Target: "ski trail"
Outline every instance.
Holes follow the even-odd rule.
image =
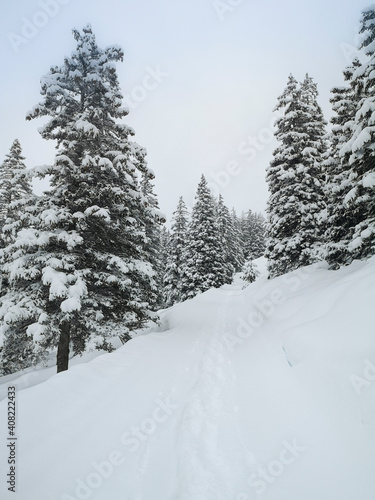
[[[218,444],[218,436],[221,416],[223,412],[223,385],[226,380],[226,358],[222,339],[230,295],[225,291],[225,298],[219,305],[219,313],[215,321],[209,318],[213,323],[202,330],[201,338],[205,338],[205,344],[202,351],[197,379],[190,392],[188,402],[184,408],[176,430],[177,434],[177,482],[176,489],[171,499],[176,500],[223,500],[228,498],[230,489],[229,472],[229,466]]]

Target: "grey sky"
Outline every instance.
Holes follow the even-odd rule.
[[[1,74],[0,113],[1,119],[0,162],[16,137],[20,140],[29,167],[54,161],[54,145],[43,140],[36,131],[44,120],[25,121],[25,113],[40,101],[40,78],[53,65],[60,65],[76,46],[70,30],[91,23],[100,47],[118,43],[125,49],[125,61],[117,66],[121,87],[131,111],[124,121],[135,128],[135,140],[147,149],[149,165],[156,173],[155,183],[161,209],[170,217],[181,194],[191,207],[201,172],[205,174],[215,193],[221,192],[227,205],[239,211],[250,208],[257,211],[264,211],[267,198],[265,170],[276,144],[271,136],[272,111],[290,73],[301,81],[307,71],[318,84],[321,104],[328,120],[330,115],[329,92],[333,86],[342,84],[342,72],[354,50],[361,10],[368,6],[368,0],[317,0],[309,2],[298,0],[268,1],[250,0],[47,0],[3,0],[0,19],[0,48],[3,67]]]

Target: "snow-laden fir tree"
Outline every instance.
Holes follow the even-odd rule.
[[[254,258],[258,258],[264,255],[265,249],[265,219],[261,213],[252,213],[252,238],[250,246],[250,253]]]
[[[353,257],[362,259],[375,254],[375,116],[375,8],[371,7],[362,13],[360,32],[361,38],[360,50],[366,57],[352,73],[350,84],[356,100],[355,115],[350,127],[350,137],[341,148],[340,153],[344,162],[348,162],[351,170],[349,175],[350,189],[344,198],[344,202],[350,210],[355,222],[354,233],[348,247]]]
[[[183,197],[180,197],[175,211],[172,216],[171,229],[168,245],[167,263],[163,280],[164,288],[164,301],[165,307],[169,307],[178,302],[183,301],[183,293],[182,284],[185,265],[185,249],[187,242],[187,233],[189,218],[187,209]]]
[[[142,164],[142,169],[141,190],[143,197],[144,212],[143,216],[140,220],[144,220],[144,226],[146,238],[145,244],[146,260],[151,263],[154,273],[155,288],[144,287],[145,299],[150,305],[153,310],[157,310],[161,308],[163,304],[162,292],[163,288],[162,284],[164,271],[163,262],[163,255],[161,251],[161,231],[160,226],[166,222],[164,214],[159,210],[159,206],[157,198],[154,192],[152,181],[155,177],[153,171],[145,168],[146,160],[145,158],[146,152],[143,148],[139,147],[139,152],[138,156]]]
[[[238,219],[241,238],[242,249],[243,249],[244,262],[248,260],[248,257],[250,253],[249,248],[249,243],[251,239],[251,230],[249,220],[250,219],[249,214],[252,212],[249,210],[246,212],[243,211]]]
[[[325,258],[333,270],[341,265],[348,264],[352,261],[352,255],[349,249],[349,244],[353,236],[356,223],[354,214],[351,209],[344,201],[346,195],[351,188],[350,175],[351,168],[347,156],[340,155],[341,148],[349,139],[354,121],[358,97],[350,86],[332,88],[332,96],[330,100],[335,115],[331,118],[332,128],[330,135],[330,144],[324,163],[326,182],[325,194],[327,206],[327,227],[325,236],[326,242]],[[346,68],[343,73],[346,81],[350,81],[355,70],[359,65],[359,60],[354,60],[353,65]]]
[[[244,256],[243,243],[240,220],[235,211],[233,207],[231,211],[232,227],[233,231],[231,240],[232,254],[235,256],[234,263],[235,272],[240,272],[245,261]]]
[[[247,212],[242,214],[241,219],[242,236],[243,240],[244,256],[246,260],[260,257],[264,255],[265,247],[265,220],[261,213],[255,213],[249,210]]]
[[[118,336],[125,341],[131,330],[141,327],[155,317],[145,299],[146,291],[155,287],[152,270],[145,248],[147,240],[145,214],[139,178],[149,170],[139,155],[139,147],[130,140],[133,130],[119,120],[127,114],[127,110],[121,107],[122,101],[115,64],[123,59],[123,50],[117,46],[110,46],[104,50],[98,47],[91,27],[87,26],[81,31],[72,31],[78,47],[71,56],[66,58],[61,66],[55,66],[41,79],[43,100],[28,114],[28,119],[46,116],[51,119],[39,130],[43,138],[57,141],[58,150],[54,164],[36,169],[36,174],[43,179],[49,174],[52,188],[36,202],[29,214],[28,226],[20,230],[14,243],[7,246],[3,252],[4,269],[9,275],[10,290],[3,299],[1,320],[4,343],[10,345],[20,336],[32,337],[43,352],[57,349],[57,371],[68,369],[69,352],[81,353],[88,344],[112,351],[111,337]]]
[[[165,307],[164,292],[164,277],[168,262],[169,249],[170,245],[170,232],[164,224],[160,226],[159,237],[159,246],[160,258],[161,276],[162,298],[162,307]]]
[[[253,283],[259,275],[259,272],[256,266],[252,260],[250,260],[245,262],[243,267],[242,270],[242,278],[245,282],[249,283]]]
[[[22,212],[22,207],[29,202],[32,195],[32,191],[31,184],[26,172],[26,166],[24,162],[25,158],[22,153],[22,149],[19,140],[15,139],[4,161],[0,166],[0,231],[4,231],[4,225],[19,222]],[[1,234],[1,246],[4,246],[5,242],[12,236],[9,234]],[[7,228],[5,226],[5,233]]]
[[[320,259],[323,251],[327,214],[325,196],[325,186],[326,180],[325,176],[324,161],[329,144],[326,127],[327,125],[321,108],[317,101],[318,95],[317,85],[307,73],[301,85],[301,100],[306,122],[306,136],[302,139],[303,147],[302,152],[304,160],[305,169],[304,182],[307,192],[303,198],[304,212],[301,221],[305,239],[310,241],[313,248],[308,258],[312,263],[317,257]]]
[[[317,93],[316,86],[308,75],[300,86],[291,74],[287,86],[276,107],[282,114],[276,122],[276,137],[279,143],[267,172],[267,180],[269,189],[266,255],[268,259],[270,278],[315,262],[323,236],[322,217],[324,210],[322,157],[325,152],[325,124],[321,110],[316,100]]]
[[[188,235],[185,256],[185,266],[184,275],[182,279],[183,295],[182,300],[192,297],[213,287],[219,287],[226,282],[225,256],[223,252],[222,245],[217,219],[217,215],[216,204],[212,194],[209,189],[205,178],[202,174],[201,180],[198,186],[188,231]]]
[[[222,195],[220,193],[217,204],[217,222],[220,236],[222,243],[222,251],[224,259],[225,275],[225,283],[231,283],[235,269],[237,258],[236,260],[237,249],[233,245],[234,228],[233,223],[229,210],[224,203]]]
[[[24,162],[25,158],[22,154],[21,146],[17,138],[13,143],[0,169],[1,238],[0,236],[2,248],[13,241],[16,234],[24,224],[25,215],[24,214],[27,209],[35,200]],[[10,365],[15,370],[21,369],[25,363],[29,363],[33,353],[33,342],[25,333],[4,343],[4,331],[0,328],[0,373],[10,373]],[[1,265],[1,285],[0,295],[3,296],[7,293],[9,286],[9,277]],[[8,305],[6,301],[0,304],[0,315],[8,313]],[[1,361],[4,359],[7,360],[4,366]]]

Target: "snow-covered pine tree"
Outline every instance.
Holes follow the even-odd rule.
[[[265,249],[265,220],[264,216],[260,213],[255,213],[253,217],[253,241],[251,251],[254,258],[258,258],[264,255]]]
[[[222,195],[220,193],[217,204],[217,222],[222,243],[222,250],[224,258],[225,274],[225,283],[231,283],[232,281],[236,263],[236,250],[233,245],[233,236],[234,232],[233,223],[229,210],[224,203]]]
[[[252,260],[250,260],[245,262],[243,267],[242,270],[242,279],[248,283],[253,283],[259,275],[259,272],[256,266]]]
[[[304,178],[304,184],[307,192],[301,191],[304,196],[302,201],[304,208],[303,216],[301,220],[301,225],[307,245],[304,250],[306,261],[305,265],[321,258],[323,250],[327,216],[325,196],[325,185],[326,181],[325,177],[324,160],[329,144],[326,127],[327,123],[325,119],[321,108],[317,101],[318,95],[317,85],[307,73],[304,80],[301,84],[301,95],[302,107],[305,117],[306,137],[302,138],[303,147],[302,152],[305,167]]]
[[[128,138],[135,133],[132,129],[116,120],[123,118],[128,111],[121,107],[122,99],[115,64],[123,59],[122,48],[113,45],[103,50],[97,46],[91,27],[86,26],[82,32],[72,30],[78,47],[62,66],[55,66],[41,79],[43,100],[27,115],[28,119],[46,116],[51,118],[40,131],[43,138],[57,141],[58,151],[54,165],[36,169],[36,174],[43,178],[50,176],[51,188],[36,204],[29,218],[29,226],[20,230],[14,243],[5,248],[3,253],[4,269],[8,273],[11,289],[2,302],[9,305],[7,314],[1,316],[6,344],[19,335],[33,336],[42,351],[57,350],[57,371],[68,369],[69,352],[81,353],[88,344],[112,351],[111,337],[118,336],[125,342],[130,331],[141,327],[155,316],[144,299],[145,291],[153,286],[153,271],[145,251],[146,240],[143,199],[139,185],[140,169],[148,169],[139,160],[139,148]]]
[[[0,231],[2,232],[7,221],[7,225],[20,221],[22,209],[22,205],[29,203],[32,192],[31,184],[26,172],[26,167],[24,162],[25,158],[22,154],[22,150],[19,140],[15,139],[4,161],[0,166]],[[5,242],[12,236],[9,234],[1,234],[1,246],[4,246]]]
[[[349,250],[349,244],[353,236],[356,223],[352,210],[344,202],[345,196],[351,188],[350,179],[350,172],[351,168],[347,156],[340,156],[342,145],[350,139],[351,128],[353,126],[358,98],[350,86],[332,88],[330,101],[335,115],[331,118],[332,128],[330,135],[330,144],[324,163],[326,182],[325,194],[327,206],[327,227],[325,237],[326,243],[325,258],[332,269],[336,269],[341,265],[349,264],[352,260],[352,256]],[[354,60],[353,65],[346,68],[343,73],[346,81],[350,81],[355,70],[360,65],[359,60]]]
[[[187,232],[189,220],[188,213],[183,197],[180,197],[175,211],[172,216],[171,229],[168,246],[168,256],[163,280],[164,288],[164,302],[166,307],[170,307],[174,304],[183,300],[183,295],[182,284],[185,265],[185,249],[187,242]]]
[[[244,259],[246,261],[253,258],[250,247],[252,238],[252,211],[248,210],[247,212],[242,212],[240,219],[240,224],[242,243]]]
[[[163,255],[161,251],[161,241],[160,243],[161,231],[160,226],[166,222],[164,214],[160,211],[158,201],[153,189],[154,187],[151,181],[156,177],[152,170],[145,168],[146,164],[146,152],[143,148],[139,147],[138,157],[141,164],[138,168],[142,171],[141,190],[143,197],[144,213],[140,220],[144,220],[144,226],[146,237],[145,246],[145,250],[148,262],[150,262],[154,271],[154,284],[144,287],[145,295],[145,299],[153,310],[157,310],[161,308],[163,304],[163,299],[162,295],[163,289],[163,278],[164,268],[162,262]]]
[[[361,42],[359,49],[367,56],[355,70],[352,75],[350,83],[356,99],[355,116],[350,128],[350,139],[341,147],[340,154],[349,164],[351,169],[349,179],[351,187],[343,200],[351,212],[355,222],[354,233],[348,247],[353,257],[363,259],[375,254],[375,153],[374,149],[375,135],[375,95],[374,91],[375,85],[375,8],[371,7],[362,13],[360,28]]]
[[[234,256],[234,264],[235,272],[240,272],[245,261],[244,257],[243,244],[240,220],[237,215],[234,208],[232,208],[231,213],[233,234],[231,240],[232,253]]]
[[[17,138],[13,143],[8,154],[0,168],[1,232],[1,247],[5,246],[14,240],[15,235],[24,224],[25,216],[25,212],[35,199],[27,173],[21,146]],[[22,334],[8,342],[4,342],[4,331],[0,327],[0,373],[7,374],[14,370],[18,370],[22,368],[24,364],[30,362],[33,350],[33,344],[32,339],[25,334]],[[9,285],[9,278],[2,265],[1,266],[0,296],[4,296],[8,291]],[[0,315],[8,313],[8,300],[5,303],[0,305],[1,310]],[[4,364],[2,360],[6,360]]]
[[[317,93],[316,86],[308,75],[300,87],[292,75],[290,75],[286,89],[280,97],[276,110],[282,111],[282,115],[276,122],[277,129],[275,134],[280,144],[275,151],[273,160],[267,170],[267,181],[270,194],[267,209],[267,233],[266,256],[268,260],[270,278],[277,276],[314,262],[317,258],[318,248],[321,243],[322,233],[321,217],[325,207],[323,193],[322,157],[325,151],[325,123],[319,106],[316,100]]]
[[[266,179],[268,184],[269,198],[267,206],[266,243],[266,257],[268,261],[268,268],[270,277],[286,273],[292,266],[294,261],[298,260],[299,255],[296,251],[291,257],[288,243],[294,235],[294,218],[297,214],[293,213],[295,208],[288,200],[293,196],[294,170],[289,165],[293,160],[295,163],[296,154],[294,147],[297,137],[293,138],[294,122],[297,118],[297,107],[299,99],[298,81],[290,74],[284,93],[278,98],[278,103],[275,110],[283,110],[282,115],[275,122],[276,129],[275,134],[280,143],[273,154],[273,159],[266,171]]]
[[[164,292],[164,277],[165,273],[168,263],[169,259],[170,237],[171,237],[170,232],[164,224],[160,228],[160,234],[159,239],[160,245],[159,250],[160,248],[160,256],[161,276],[162,298],[162,307],[165,307]]]
[[[226,277],[225,265],[217,219],[217,214],[215,201],[208,187],[205,177],[202,175],[200,183],[199,182],[192,213],[191,220],[189,225],[185,261],[186,263],[184,275],[182,279],[183,295],[182,300],[192,297],[213,287],[219,287],[225,283]]]
[[[247,260],[259,258],[264,255],[265,247],[265,220],[262,214],[253,212],[250,209],[244,216],[242,226],[243,224],[243,235],[245,250],[245,257]]]

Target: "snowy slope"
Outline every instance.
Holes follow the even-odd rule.
[[[191,300],[161,312],[162,326],[132,340],[112,354],[105,354],[17,393],[17,494],[7,493],[4,472],[0,483],[0,498],[23,500],[252,500],[373,500],[375,488],[375,339],[374,331],[375,262],[375,258],[334,272],[326,270],[322,265],[314,265],[270,281],[263,277],[243,290],[240,282],[209,291]],[[0,457],[0,470],[8,471],[6,442],[6,400],[0,404],[0,428],[3,436]],[[25,374],[21,387],[28,386]]]

